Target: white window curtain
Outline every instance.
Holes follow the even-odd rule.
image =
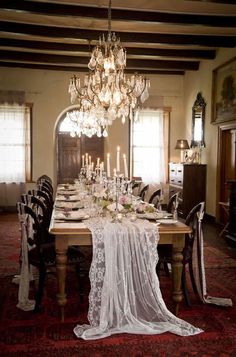
[[[27,125],[27,121],[24,115],[29,115],[29,109],[23,105],[13,104],[5,104],[0,106],[0,177],[0,182],[4,182],[8,183],[15,182],[26,182],[26,164],[27,160],[26,156],[27,138],[26,131],[28,130]]]
[[[143,182],[150,184],[160,184],[166,182],[166,176],[164,138],[164,111],[160,110],[141,110],[139,113],[138,121],[134,122],[132,126],[132,146],[133,176],[138,177],[142,177]]]

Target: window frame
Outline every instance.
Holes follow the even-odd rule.
[[[0,105],[7,105],[10,107],[14,107],[15,105],[19,105],[24,107],[25,115],[24,117],[26,130],[25,131],[25,141],[24,145],[25,149],[25,183],[32,182],[33,163],[32,154],[33,130],[32,126],[33,120],[32,121],[33,111],[33,104],[31,103],[23,103],[3,102],[5,103],[0,103]],[[25,112],[28,111],[28,113]]]
[[[166,183],[168,182],[168,178],[169,172],[168,168],[170,153],[170,144],[169,146],[170,138],[170,124],[171,108],[169,107],[161,107],[153,108],[147,107],[149,108],[141,108],[145,111],[146,110],[163,111],[164,117],[164,143],[165,169]],[[134,173],[133,160],[133,134],[132,136],[133,130],[133,119],[131,119],[129,125],[129,144],[128,142],[129,148],[129,170],[130,178],[135,179]],[[138,179],[143,179],[140,177],[138,177]]]

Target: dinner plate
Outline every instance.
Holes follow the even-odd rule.
[[[159,219],[158,221],[159,223],[168,225],[173,224],[175,224],[179,221],[172,219],[167,219],[169,218],[165,219]]]
[[[64,212],[58,212],[54,215],[54,219],[56,220],[69,221],[79,221],[90,218],[89,217],[89,215],[83,212],[84,213],[80,212],[82,213],[71,211],[68,215],[63,213]]]
[[[141,213],[137,214],[137,218],[151,220],[156,220],[158,217],[156,212],[151,213],[150,211],[150,213],[146,212],[147,213]]]

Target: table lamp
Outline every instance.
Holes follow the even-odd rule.
[[[176,144],[175,149],[180,149],[181,161],[181,163],[185,162],[185,151],[189,149],[190,148],[187,140],[185,139],[179,139]]]

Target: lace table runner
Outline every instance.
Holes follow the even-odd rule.
[[[168,331],[183,336],[198,334],[201,330],[178,318],[168,310],[163,300],[156,271],[156,264],[158,260],[157,249],[159,234],[156,227],[147,221],[131,222],[125,219],[120,223],[112,223],[107,219],[94,219],[87,220],[86,225],[92,232],[93,246],[93,259],[90,270],[91,291],[89,297],[89,307],[88,318],[91,325],[78,325],[73,329],[76,336],[88,340],[103,338],[118,333],[149,334],[160,334]]]

